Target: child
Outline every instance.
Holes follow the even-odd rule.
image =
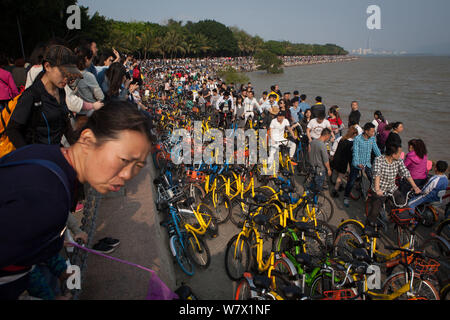
[[[435,175],[432,177],[430,179],[423,188],[421,194],[416,197],[412,198],[409,202],[408,206],[410,207],[410,213],[413,214],[415,210],[415,208],[421,204],[439,201],[438,192],[447,189],[448,183],[448,179],[445,174],[448,167],[447,161],[438,161],[435,166]]]

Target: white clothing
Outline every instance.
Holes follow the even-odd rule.
[[[331,130],[331,125],[329,121],[327,120],[323,120],[320,124],[317,120],[317,118],[315,118],[311,120],[310,121],[307,126],[310,130],[310,135],[312,139],[316,139],[320,138],[322,132],[324,128],[327,128]]]

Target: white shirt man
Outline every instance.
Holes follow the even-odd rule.
[[[269,111],[274,107],[278,107],[278,105],[275,99],[277,97],[275,96],[270,96],[265,102],[261,104],[259,108],[259,112],[261,113],[265,111]]]
[[[225,96],[220,96],[216,103],[215,107],[216,109],[217,110],[221,112],[227,113],[231,111],[235,114],[235,108],[233,99],[229,94],[228,96],[224,95]],[[223,103],[223,107],[222,105]]]
[[[288,145],[291,159],[295,156],[296,144],[289,140],[287,140],[284,136],[285,131],[287,128],[291,135],[294,136],[289,121],[285,117],[284,113],[280,112],[275,119],[273,119],[270,125],[270,138],[269,142],[270,150],[269,159],[269,163],[273,163],[274,158],[275,154],[279,151],[279,145],[281,144]]]
[[[245,122],[247,122],[247,119],[250,117],[254,118],[254,111],[255,109],[258,110],[260,109],[260,106],[257,101],[256,98],[254,98],[253,92],[249,92],[247,97],[244,100],[244,108]]]
[[[327,128],[331,130],[331,125],[329,121],[324,119],[315,118],[309,121],[307,128],[307,135],[311,143],[312,139],[316,139],[320,138],[323,128]],[[334,134],[332,133],[333,140],[334,142]]]

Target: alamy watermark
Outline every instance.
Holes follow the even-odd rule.
[[[75,29],[80,30],[81,28],[81,11],[79,6],[75,5],[72,5],[67,8],[66,13],[70,15],[66,21],[66,25],[69,30],[73,30]]]
[[[371,5],[367,7],[366,13],[370,15],[367,19],[366,24],[368,29],[371,30],[380,30],[381,28],[381,10],[379,6],[377,5]]]
[[[171,161],[176,165],[184,164],[189,165],[199,165],[203,163],[208,165],[217,164],[228,164],[251,165],[262,164],[267,170],[263,170],[263,174],[271,175],[279,169],[279,158],[278,153],[282,145],[285,145],[291,155],[296,149],[296,145],[287,139],[283,141],[273,141],[269,136],[268,130],[264,129],[250,129],[244,130],[243,128],[222,130],[213,128],[203,132],[202,127],[202,121],[195,121],[192,132],[185,129],[175,129],[171,135],[170,140],[172,147],[170,151]]]

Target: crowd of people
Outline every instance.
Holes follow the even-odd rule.
[[[386,199],[386,193],[398,193],[412,188],[417,195],[412,201],[413,206],[435,199],[438,191],[447,188],[447,162],[436,161],[435,176],[428,180],[430,171],[425,144],[420,138],[409,141],[407,153],[403,162],[401,133],[405,126],[400,122],[388,123],[379,110],[375,112],[373,121],[360,126],[361,114],[357,100],[351,103],[351,113],[345,124],[336,105],[327,108],[319,95],[310,106],[307,95],[298,91],[282,92],[278,85],[274,85],[257,98],[252,83],[241,85],[226,83],[215,73],[226,64],[242,71],[255,70],[253,58],[224,58],[161,60],[140,60],[130,55],[122,55],[115,50],[99,52],[94,41],[86,41],[71,50],[61,41],[54,39],[35,48],[28,63],[16,61],[14,67],[2,56],[0,62],[0,100],[2,116],[10,114],[3,126],[0,148],[0,194],[0,299],[16,299],[26,290],[32,295],[42,299],[70,299],[70,294],[53,290],[45,280],[43,268],[62,280],[67,277],[65,261],[60,255],[67,226],[76,239],[86,243],[87,237],[70,213],[82,210],[83,184],[88,184],[101,193],[118,191],[145,166],[151,143],[152,118],[149,112],[155,99],[166,102],[178,99],[180,108],[188,108],[202,115],[216,115],[218,128],[247,128],[255,123],[258,128],[270,129],[270,160],[274,157],[280,145],[285,142],[293,159],[299,140],[310,165],[318,170],[316,185],[322,188],[334,169],[338,174],[338,179],[330,191],[336,199],[344,187],[344,205],[349,206],[349,195],[360,171],[364,170],[372,185],[374,204],[368,220],[376,218],[380,207]],[[286,64],[334,61],[333,57],[292,57],[285,60]],[[105,237],[93,249],[107,253],[112,252],[120,240]],[[396,176],[404,178],[399,190],[396,184]],[[344,176],[348,173],[347,184],[343,185]],[[286,129],[291,138],[285,138]]]

